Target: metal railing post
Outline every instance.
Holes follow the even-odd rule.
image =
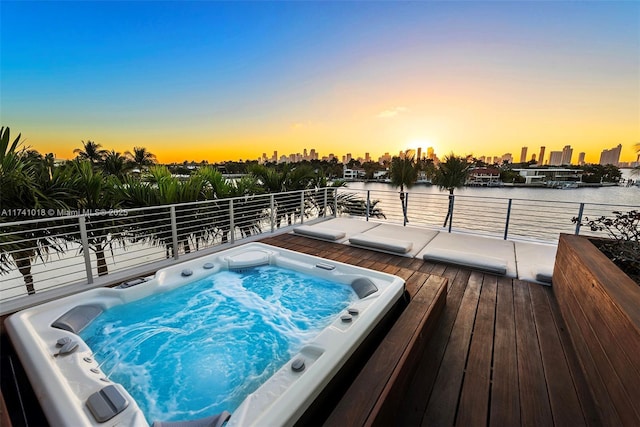
[[[577,219],[575,231],[575,235],[579,235],[580,231],[583,214],[584,208],[585,203],[580,203],[580,205]]]
[[[449,223],[448,232],[451,233],[452,229],[452,224],[454,209],[454,205],[455,197],[454,195],[450,195],[449,200],[449,212],[450,210]]]
[[[172,239],[173,257],[175,260],[179,259],[178,248],[178,239],[177,224],[175,206],[170,206],[170,217],[171,227]]]
[[[338,204],[337,200],[338,196],[338,188],[335,188],[334,193],[334,217],[337,217],[338,215]]]
[[[370,220],[369,219],[370,209],[370,190],[367,190],[366,207],[366,221]]]
[[[235,241],[235,226],[234,209],[233,200],[232,197],[229,201],[229,205],[230,227],[230,233],[229,240],[232,245]]]
[[[271,232],[274,233],[275,229],[275,206],[274,197],[273,193],[271,194],[270,195],[270,218]]]
[[[301,219],[300,222],[301,224],[304,223],[304,209],[305,195],[305,191],[303,190],[301,191],[300,210],[300,215]]]
[[[323,217],[325,217],[327,216],[326,212],[328,207],[328,189],[326,186],[324,189],[324,193],[323,210]]]
[[[403,224],[405,227],[408,221],[408,203],[409,193],[407,192],[405,192],[404,197],[404,205],[403,220]]]
[[[504,240],[507,240],[509,226],[511,209],[512,205],[512,200],[511,197],[508,201],[508,205],[506,218],[504,234]]]
[[[86,218],[83,214],[78,217],[79,227],[83,252],[85,267],[86,275],[88,284],[93,284],[93,278],[91,262],[89,248],[88,238],[86,226]]]

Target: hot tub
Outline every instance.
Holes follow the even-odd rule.
[[[52,425],[95,426],[105,425],[148,426],[148,422],[136,401],[124,386],[109,379],[94,356],[94,350],[79,336],[80,332],[104,311],[110,308],[176,289],[217,272],[242,270],[264,265],[280,267],[352,287],[357,297],[314,337],[304,343],[296,354],[235,408],[228,422],[229,426],[291,425],[295,423],[372,330],[404,293],[404,281],[395,276],[258,243],[250,243],[160,270],[149,280],[120,287],[95,289],[18,312],[6,320],[7,330],[47,418]]]

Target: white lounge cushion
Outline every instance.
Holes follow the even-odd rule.
[[[344,238],[346,235],[346,233],[342,231],[324,227],[316,225],[312,226],[306,225],[302,225],[293,229],[294,233],[307,236],[314,237],[327,240],[335,241]]]
[[[426,260],[434,260],[468,266],[475,269],[481,269],[514,278],[518,275],[514,245],[512,241],[483,236],[469,234],[440,232],[435,238],[431,240],[418,256]]]
[[[551,284],[553,274],[557,245],[539,243],[516,241],[515,245],[516,259],[518,267],[518,275],[519,279],[527,281],[538,282],[544,284]]]
[[[484,255],[467,253],[460,251],[441,249],[434,253],[425,253],[422,258],[427,261],[441,262],[458,265],[474,269],[488,272],[500,275],[505,275],[507,271],[507,263],[503,260],[495,257]]]
[[[354,245],[378,249],[391,252],[402,253],[406,253],[410,251],[413,246],[412,242],[390,238],[377,236],[363,233],[349,238],[349,242]]]

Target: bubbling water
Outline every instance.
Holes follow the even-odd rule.
[[[109,379],[122,384],[135,399],[150,423],[156,420],[189,420],[209,416],[224,410],[232,411],[308,342],[332,322],[338,314],[357,298],[350,286],[332,282],[273,266],[263,266],[240,273],[223,271],[179,288],[109,309],[83,331],[80,335],[94,351],[94,356]]]

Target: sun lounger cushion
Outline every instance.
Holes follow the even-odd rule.
[[[548,244],[516,241],[515,246],[516,258],[518,266],[518,277],[522,280],[538,282],[542,284],[550,285],[552,281],[557,246]]]
[[[413,246],[412,242],[390,238],[366,234],[362,233],[354,236],[349,239],[349,242],[354,245],[378,249],[391,252],[402,253],[406,253],[410,251]]]
[[[346,236],[345,232],[315,225],[314,226],[302,225],[297,227],[293,230],[296,234],[328,240],[333,241],[341,239]]]
[[[425,253],[423,257],[425,261],[430,261],[441,262],[459,265],[470,268],[500,275],[505,275],[507,271],[507,265],[505,261],[498,258],[485,255],[467,253],[454,250],[441,249],[436,253]]]

